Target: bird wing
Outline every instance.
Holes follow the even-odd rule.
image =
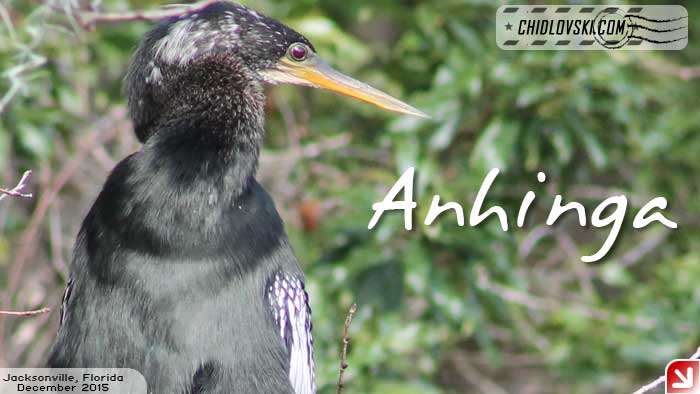
[[[272,279],[268,287],[267,296],[279,334],[287,348],[289,356],[289,379],[296,394],[314,394],[315,392],[311,312],[308,302],[308,295],[305,290],[304,283],[300,278],[288,274],[278,273]]]

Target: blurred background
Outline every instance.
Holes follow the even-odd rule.
[[[313,312],[319,393],[335,393],[344,318],[354,300],[360,307],[352,324],[345,393],[481,393],[498,394],[629,393],[661,374],[669,359],[691,355],[700,343],[700,86],[699,3],[688,1],[690,33],[688,48],[679,52],[502,51],[495,45],[496,2],[475,0],[403,1],[267,0],[242,2],[304,33],[333,65],[434,115],[430,121],[398,116],[325,92],[287,87],[270,88],[266,145],[258,175],[275,200],[307,277]],[[58,327],[58,312],[77,229],[113,165],[140,147],[133,135],[120,86],[131,54],[149,22],[104,23],[87,32],[70,15],[73,8],[121,11],[154,7],[166,2],[126,0],[62,1],[1,0],[0,7],[0,187],[13,187],[27,168],[34,171],[30,182],[31,200],[7,198],[0,202],[0,310],[52,309],[51,313],[28,317],[0,317],[0,366],[40,366]],[[579,227],[575,215],[566,215],[553,227],[543,225],[555,194],[584,203],[589,213],[605,197],[623,193],[630,197],[630,212],[614,249],[598,264],[581,263],[580,256],[597,251],[609,231]],[[457,226],[453,216],[445,215],[429,228],[422,224],[434,193],[469,208],[488,169],[502,168],[487,201],[507,208],[512,229],[504,233],[495,219],[474,228]],[[408,166],[418,167],[416,229],[404,231],[402,214],[388,214],[373,231],[367,231],[372,202],[379,201]],[[658,224],[633,231],[632,214],[656,195],[669,199],[668,216],[681,226],[673,232]],[[539,195],[524,229],[513,229],[520,201],[529,189]],[[538,170],[549,175],[545,185],[535,181]]]

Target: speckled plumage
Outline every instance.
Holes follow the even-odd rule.
[[[302,36],[278,22],[236,4],[221,2],[187,15],[163,21],[143,38],[129,68],[125,85],[135,132],[144,146],[116,166],[83,223],[75,245],[69,290],[66,294],[59,333],[47,363],[52,367],[129,367],[141,371],[149,384],[149,392],[161,394],[311,394],[315,393],[310,314],[301,271],[272,200],[254,178],[264,131],[264,95],[259,71],[272,66],[295,41],[312,45]]]
[[[136,132],[142,142],[150,136],[148,129],[153,129],[156,123],[168,117],[163,116],[163,109],[169,110],[179,106],[172,103],[173,93],[184,94],[201,93],[215,87],[241,89],[240,81],[263,82],[257,72],[273,67],[292,43],[300,42],[314,48],[305,37],[275,20],[233,3],[221,2],[189,14],[163,21],[145,36],[135,54],[127,75],[125,87]],[[195,85],[189,78],[203,79],[200,73],[212,71],[218,74],[230,70],[235,74],[222,80],[211,78],[217,86]],[[239,96],[213,92],[208,95],[222,105],[220,98],[232,98],[231,110],[245,109],[245,105],[237,101]],[[203,102],[206,97],[198,98],[187,97],[190,103]],[[182,92],[179,87],[183,85],[195,91]]]

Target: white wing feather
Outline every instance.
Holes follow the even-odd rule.
[[[311,313],[308,303],[308,296],[305,290],[303,282],[298,278],[285,274],[277,274],[268,289],[268,299],[281,338],[285,343],[289,352],[289,379],[296,394],[315,394],[312,329],[311,322]]]

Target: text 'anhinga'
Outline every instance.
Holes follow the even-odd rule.
[[[324,88],[400,113],[425,116],[421,111],[332,69],[318,57],[312,44],[303,36],[275,20],[233,3],[220,2],[165,20],[145,36],[132,61],[125,80],[130,112],[142,149],[120,162],[109,176],[101,193],[85,218],[77,238],[58,336],[49,358],[49,367],[128,367],[142,372],[152,393],[310,394],[315,392],[310,311],[302,273],[272,200],[254,178],[264,131],[264,83],[285,83]]]

